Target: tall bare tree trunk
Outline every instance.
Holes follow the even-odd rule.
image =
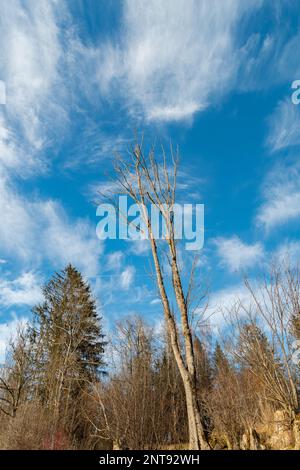
[[[143,217],[150,243],[157,284],[163,308],[167,332],[175,359],[183,382],[185,394],[188,420],[189,438],[189,449],[210,449],[206,438],[197,399],[197,392],[192,332],[188,314],[188,302],[183,290],[177,258],[177,251],[173,223],[170,217],[170,212],[174,209],[177,169],[177,160],[172,153],[173,174],[169,175],[165,154],[163,149],[163,163],[160,167],[154,156],[154,148],[150,152],[148,158],[144,157],[141,147],[138,143],[131,151],[132,160],[128,161],[117,158],[115,166],[116,176],[122,193],[130,196],[138,206]],[[159,211],[165,222],[167,233],[165,239],[169,252],[169,260],[172,272],[172,279],[173,291],[181,320],[181,327],[177,322],[176,317],[170,306],[170,302],[165,284],[158,252],[158,248],[146,206],[148,202],[155,206]]]
[[[188,359],[190,360],[190,371],[188,365],[184,361],[180,350],[179,343],[178,333],[173,315],[170,309],[169,302],[166,293],[163,278],[157,256],[156,244],[154,240],[152,240],[152,252],[155,263],[157,276],[157,280],[164,308],[164,312],[166,320],[168,333],[171,340],[171,344],[174,356],[183,382],[185,393],[188,420],[189,438],[189,448],[192,450],[209,449],[209,446],[205,437],[199,409],[197,401],[195,377],[194,372],[191,375],[191,370],[194,371],[194,364],[193,350],[191,350],[191,354]],[[190,334],[188,329],[188,334]]]

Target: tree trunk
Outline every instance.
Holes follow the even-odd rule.
[[[209,445],[205,437],[200,414],[197,402],[195,382],[195,375],[191,376],[189,368],[184,361],[180,350],[178,334],[174,317],[170,308],[169,302],[165,288],[157,252],[157,247],[152,232],[150,223],[148,221],[148,229],[150,234],[150,238],[153,258],[156,272],[158,287],[160,292],[166,320],[168,336],[169,336],[175,360],[182,378],[185,392],[186,403],[188,419],[189,437],[189,447],[191,450],[210,449]],[[192,360],[192,366],[191,371],[194,372],[193,355],[193,351],[187,348],[187,354],[190,365]],[[184,336],[185,344],[190,341]]]
[[[189,438],[189,448],[193,450],[205,449],[209,449],[209,445],[205,437],[201,418],[197,401],[195,369],[192,336],[190,325],[189,326],[187,303],[183,291],[177,260],[173,226],[170,222],[169,215],[165,213],[164,204],[166,200],[166,195],[162,189],[160,177],[157,171],[157,166],[152,157],[151,161],[154,177],[154,181],[151,177],[147,165],[142,156],[140,146],[133,151],[135,162],[135,169],[138,189],[135,191],[129,183],[127,191],[139,205],[148,231],[158,287],[163,307],[167,330],[171,343],[173,354],[183,381],[185,393],[188,420]],[[168,231],[168,236],[167,238],[171,256],[172,278],[174,291],[181,318],[181,322],[185,351],[185,355],[182,354],[181,347],[181,340],[177,325],[175,316],[171,308],[165,285],[158,253],[157,246],[152,227],[145,203],[145,193],[152,200],[147,188],[149,184],[152,189],[157,202],[155,204],[159,209],[165,220]],[[164,169],[166,178],[166,190],[169,195],[172,193],[172,198],[173,204],[175,201],[175,182],[174,185],[174,191],[172,192],[167,171],[165,165]],[[176,180],[176,166],[175,164],[174,176]],[[143,184],[143,176],[146,180],[146,185]],[[125,175],[125,182],[129,180]],[[119,171],[123,174],[124,168]],[[160,190],[161,196],[157,195]],[[169,208],[173,205],[169,203]],[[129,173],[131,176],[131,169]]]
[[[164,309],[167,326],[168,336],[170,337],[173,353],[182,378],[185,392],[188,419],[189,437],[189,448],[192,450],[208,449],[210,448],[205,437],[202,424],[199,410],[197,402],[195,382],[195,375],[191,376],[189,368],[184,362],[180,349],[177,329],[174,317],[171,311],[168,298],[166,293],[163,279],[157,253],[157,249],[150,225],[148,227],[150,234],[151,245],[158,285]],[[187,348],[187,353],[189,365],[192,365],[191,371],[194,372],[193,356],[191,355],[194,353]],[[189,343],[189,338],[187,339],[184,334],[185,344]]]
[[[189,437],[189,450],[209,450],[210,448],[205,436],[204,433],[199,410],[195,394],[190,385],[188,381],[184,381],[185,394],[186,398],[187,413],[188,417]]]

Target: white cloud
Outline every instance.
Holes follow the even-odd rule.
[[[281,40],[280,32],[275,27],[272,34],[261,34],[256,31],[250,35],[240,52],[241,56],[241,65],[238,73],[239,79],[237,85],[238,89],[244,91],[263,89],[272,86],[279,78],[277,67],[278,63],[274,58],[280,48],[279,44]]]
[[[288,188],[283,187],[281,188],[277,188],[276,194],[274,195],[274,199],[268,198],[267,202],[262,206],[259,212],[257,219],[260,224],[264,225],[265,228],[270,229],[276,226],[281,225],[299,217],[300,215],[300,191],[289,194]]]
[[[145,239],[146,240],[130,240],[128,241],[129,245],[128,253],[138,257],[141,256],[145,256],[149,255],[150,249],[150,247],[149,240]]]
[[[78,220],[72,222],[58,203],[50,199],[42,200],[22,196],[16,188],[15,175],[28,176],[33,172],[38,173],[48,166],[45,160],[45,150],[57,143],[57,137],[65,134],[69,121],[68,114],[74,104],[74,95],[70,101],[72,88],[80,73],[71,74],[75,59],[80,53],[79,41],[70,25],[70,17],[64,1],[48,0],[29,0],[25,3],[20,0],[12,0],[9,2],[1,1],[1,17],[0,30],[3,47],[1,52],[0,75],[6,86],[6,105],[0,109],[0,211],[1,215],[0,234],[1,249],[5,255],[9,256],[13,253],[16,257],[33,265],[43,259],[52,262],[53,266],[60,268],[68,262],[72,262],[87,275],[96,275],[98,271],[98,257],[102,249],[100,243],[96,238],[94,227],[86,220]]]
[[[12,0],[9,2],[1,1],[1,40],[6,47],[2,48],[1,61],[1,75],[6,84],[7,97],[5,110],[9,124],[18,130],[18,134],[23,136],[23,147],[26,142],[31,150],[40,150],[51,137],[51,132],[61,126],[65,116],[63,105],[65,88],[61,74],[62,45],[61,40],[61,33],[58,25],[66,16],[63,2],[41,0],[37,2],[33,0],[29,0],[25,3],[19,0]]]
[[[117,182],[113,181],[101,181],[103,182],[95,183],[91,183],[88,187],[86,193],[88,198],[91,199],[91,198],[98,203],[103,202],[103,199],[113,197],[119,193],[120,192],[120,188]]]
[[[268,330],[268,326],[263,318],[258,312],[256,302],[258,301],[261,305],[265,305],[268,309],[272,309],[271,302],[266,290],[270,288],[269,283],[265,284],[258,279],[249,279],[246,281],[248,281],[250,289],[243,283],[238,284],[225,287],[212,293],[209,299],[207,314],[212,327],[214,328],[216,332],[220,332],[224,328],[228,328],[231,324],[236,326],[236,319],[237,317],[242,320],[248,320],[252,317],[257,319],[260,324]]]
[[[95,228],[89,221],[78,219],[72,222],[58,202],[51,200],[38,201],[25,199],[18,194],[15,188],[4,179],[0,179],[0,212],[3,221],[0,225],[0,241],[2,253],[9,257],[12,253],[24,262],[37,263],[43,259],[49,260],[57,268],[61,268],[69,262],[73,263],[88,276],[94,276],[98,273],[99,265],[99,257],[104,246],[96,237]]]
[[[98,166],[100,161],[102,162],[106,159],[110,159],[115,155],[121,152],[124,148],[132,139],[118,134],[115,132],[110,135],[104,132],[98,122],[94,122],[88,117],[76,140],[72,139],[72,150],[71,154],[63,164],[64,168],[68,170],[75,170],[86,165],[93,166]],[[99,199],[99,194],[95,193],[103,187],[104,191],[109,189],[109,182],[103,183],[93,184],[90,187],[91,192],[95,194]],[[86,72],[85,74],[85,86],[93,88],[93,93],[96,89],[99,96],[99,90],[97,85],[92,86],[86,79]],[[96,97],[92,100],[92,106],[96,108]],[[81,62],[86,61],[86,57],[83,56],[79,61]]]
[[[41,290],[41,279],[31,272],[25,272],[17,278],[13,280],[0,279],[0,304],[5,306],[26,305],[32,306],[40,301],[42,297]]]
[[[52,201],[48,201],[45,203],[39,203],[37,206],[41,219],[44,223],[44,227],[39,237],[41,245],[41,252],[45,254],[48,259],[50,259],[54,266],[65,265],[71,262],[87,276],[96,276],[99,269],[99,256],[103,250],[103,244],[96,238],[95,227],[86,220],[80,220],[70,221],[61,207],[56,203]],[[37,225],[37,232],[39,228]]]
[[[282,263],[299,264],[300,260],[300,241],[292,240],[294,241],[286,241],[281,244],[277,249],[275,252],[275,259]]]
[[[270,230],[300,217],[300,193],[299,184],[300,170],[299,165],[288,166],[280,165],[273,170],[266,179],[263,191],[264,202],[259,209],[256,218],[257,224],[263,226],[266,230]]]
[[[264,251],[263,247],[261,243],[256,243],[251,245],[243,243],[238,237],[234,236],[234,237],[226,239],[227,238],[217,238],[214,242],[217,248],[218,255],[221,259],[221,264],[227,267],[231,271],[236,271],[249,268],[255,265],[263,259],[264,255]]]
[[[23,196],[18,189],[16,176],[26,177],[38,173],[48,167],[45,154],[55,144],[55,151],[50,156],[56,155],[58,136],[65,137],[69,122],[69,114],[77,103],[78,95],[72,93],[73,87],[82,80],[83,61],[77,60],[83,51],[75,29],[71,24],[71,17],[65,1],[49,0],[29,1],[16,0],[6,1],[0,0],[1,16],[0,29],[2,46],[0,68],[0,75],[6,86],[6,105],[0,108],[0,211],[1,215],[0,234],[1,253],[7,257],[13,256],[31,267],[38,266],[41,261],[50,261],[55,268],[62,268],[65,263],[72,262],[87,275],[93,276],[98,273],[99,263],[99,255],[102,251],[102,246],[95,233],[95,227],[87,220],[71,220],[58,202],[49,199],[39,200],[28,195]]]
[[[209,305],[210,309],[217,311],[220,310],[229,311],[233,309],[237,304],[245,302],[248,304],[249,302],[250,296],[249,292],[243,284],[237,284],[239,285],[230,286],[223,289],[217,291],[212,294],[210,298]]]
[[[156,305],[161,303],[161,299],[157,298],[156,298],[152,300],[151,299],[150,305]]]
[[[280,75],[285,82],[291,80],[291,77],[299,78],[300,70],[299,56],[297,53],[298,46],[300,39],[300,32],[299,21],[298,24],[298,30],[295,35],[291,37],[288,41],[283,41],[279,33],[277,37],[279,41],[283,44],[283,48],[278,55],[278,61],[277,65],[278,71]],[[282,26],[281,21],[277,23],[280,25],[280,32],[282,32]],[[286,8],[283,4],[281,8]]]
[[[291,146],[300,145],[300,134],[299,130],[300,126],[300,106],[297,106],[292,103],[291,96],[289,98],[279,103],[269,121],[269,133],[267,142],[272,151],[278,151]],[[292,89],[291,94],[292,96]]]
[[[7,169],[13,168],[23,177],[33,172],[37,173],[48,168],[50,161],[46,156],[46,150],[53,149],[52,156],[57,153],[57,143],[67,136],[70,123],[69,113],[76,108],[81,89],[82,68],[86,70],[82,56],[82,47],[71,19],[65,0],[29,0],[25,2],[21,0],[0,1],[1,14],[0,31],[2,44],[0,68],[0,75],[6,86],[6,105],[0,108],[0,165]],[[76,84],[78,93],[72,93]]]
[[[7,124],[3,116],[2,117],[0,113],[0,163],[2,167],[6,169],[17,168],[23,163],[20,161],[22,156],[22,152],[18,152],[17,146],[12,131],[8,129]]]
[[[132,286],[134,279],[135,273],[135,269],[133,266],[129,266],[121,273],[120,278],[120,285],[122,289],[127,290]]]
[[[100,55],[98,75],[101,89],[104,94],[120,90],[128,99],[131,107],[137,105],[149,120],[179,120],[192,117],[194,113],[206,107],[210,101],[215,101],[232,86],[239,62],[237,46],[235,42],[235,30],[246,11],[249,14],[260,2],[256,1],[247,2],[247,6],[238,0],[211,0],[206,2],[194,0],[154,0],[146,2],[139,0],[127,0],[124,4],[123,21],[118,41],[105,43],[100,50]]]
[[[27,319],[23,317],[18,319],[17,317],[13,316],[11,320],[5,323],[0,323],[0,363],[5,361],[5,357],[6,349],[11,339],[14,339],[17,333],[19,327],[25,326],[27,322]]]
[[[109,270],[119,271],[121,268],[124,258],[124,254],[120,251],[116,251],[107,255],[106,264],[106,269]]]
[[[12,253],[19,258],[26,259],[30,252],[34,253],[34,245],[35,223],[34,214],[30,215],[30,203],[28,206],[26,203],[18,194],[15,188],[5,178],[0,176],[0,212],[1,216],[0,231],[1,252],[9,257]]]
[[[209,298],[208,308],[205,316],[209,319],[209,323],[216,334],[224,327],[228,326],[230,321],[230,315],[234,316],[237,312],[240,315],[244,314],[240,309],[241,304],[247,311],[251,311],[252,299],[249,290],[242,283],[223,288],[212,293]],[[199,314],[202,314],[202,310],[200,310]]]

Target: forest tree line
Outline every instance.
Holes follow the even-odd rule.
[[[8,350],[6,363],[0,370],[0,447],[5,448],[71,448],[88,449],[109,447],[134,449],[159,448],[218,449],[300,448],[299,379],[300,303],[300,274],[297,266],[277,262],[270,267],[269,274],[257,284],[245,280],[249,300],[238,301],[223,311],[224,321],[221,331],[216,331],[213,316],[210,324],[205,321],[203,305],[203,282],[199,285],[196,256],[188,273],[182,269],[180,246],[176,236],[172,212],[178,198],[178,150],[170,149],[169,156],[162,147],[157,158],[155,145],[145,153],[143,141],[132,146],[125,158],[117,154],[114,164],[115,178],[112,195],[106,195],[117,207],[116,194],[126,195],[138,206],[146,228],[153,278],[161,302],[158,313],[162,312],[161,332],[146,322],[144,312],[138,317],[121,319],[113,328],[112,338],[105,337],[96,302],[89,286],[77,269],[71,265],[53,276],[43,290],[44,301],[33,309],[33,316],[26,329],[21,329]],[[166,232],[163,239],[157,241],[146,207],[148,203],[154,205],[164,222]]]
[[[34,308],[32,319],[25,327],[21,327],[8,348],[6,361],[1,370],[0,423],[0,448],[33,449],[88,449],[117,448],[141,449],[186,448],[188,441],[188,422],[184,386],[164,328],[158,329],[139,316],[124,318],[118,322],[110,339],[104,336],[102,322],[89,286],[77,270],[69,264],[61,273],[56,273],[43,289],[43,302]],[[299,362],[294,350],[295,340],[300,340],[300,274],[297,268],[273,269],[267,280],[257,288],[248,285],[251,301],[247,306],[239,302],[227,315],[227,326],[216,342],[212,329],[199,327],[193,334],[193,339],[197,384],[197,398],[206,439],[210,447],[220,449],[291,448],[299,446]],[[285,431],[276,435],[276,426]]]

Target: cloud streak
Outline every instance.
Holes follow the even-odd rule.
[[[263,260],[264,256],[264,251],[263,247],[261,243],[250,244],[246,244],[241,241],[237,236],[230,238],[217,238],[214,242],[217,248],[217,253],[221,260],[221,265],[225,266],[229,271],[233,272],[250,268],[256,265]]]
[[[19,305],[25,305],[32,306],[37,303],[41,301],[42,296],[41,291],[41,279],[31,272],[25,272],[14,280],[0,279],[0,304],[6,307],[9,307]]]
[[[232,87],[239,62],[235,37],[236,29],[245,12],[249,13],[261,2],[255,1],[247,2],[247,10],[243,3],[235,0],[201,2],[194,0],[164,0],[164,2],[153,0],[148,2],[127,0],[124,5],[122,26],[117,40],[105,43],[99,50],[101,58],[98,73],[100,89],[104,95],[119,91],[130,100],[127,105],[134,106],[137,112],[141,111],[148,121],[177,121],[191,118],[196,112],[205,108],[210,102],[214,102]]]
[[[300,145],[300,134],[299,130],[300,126],[300,107],[293,104],[291,98],[279,102],[273,114],[269,120],[269,133],[267,139],[267,143],[272,151],[279,151],[292,146]]]
[[[263,227],[267,232],[278,226],[281,226],[287,223],[295,220],[300,217],[300,194],[299,185],[300,169],[298,164],[294,164],[289,166],[282,164],[276,167],[268,176],[264,184],[263,193],[264,201],[258,210],[256,217],[256,221],[258,225]]]
[[[95,228],[88,220],[75,219],[73,222],[67,215],[59,203],[51,199],[39,200],[29,199],[29,197],[23,198],[9,182],[0,177],[0,210],[5,224],[0,224],[0,240],[2,256],[10,256],[13,251],[15,257],[25,263],[40,263],[44,260],[48,260],[57,268],[62,268],[65,264],[72,262],[88,276],[95,276],[98,271],[99,256],[102,252],[103,246],[96,237]]]

